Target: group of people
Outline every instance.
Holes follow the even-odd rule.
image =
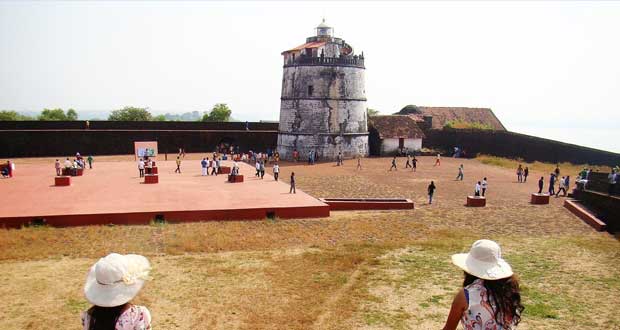
[[[8,178],[12,177],[13,172],[15,167],[14,163],[9,160],[7,160],[7,161],[4,165],[0,167],[0,175],[4,178]]]
[[[147,156],[143,157],[145,158],[140,158],[138,162],[139,177],[144,177],[146,171],[146,174],[152,174],[152,170],[154,165],[152,159]]]
[[[567,196],[567,192],[570,186],[570,176],[564,176],[560,177],[560,171],[559,166],[556,166],[556,169],[551,173],[549,175],[548,191],[549,195],[555,195],[555,197],[559,197],[560,193],[564,194],[561,196]],[[541,194],[544,188],[544,178],[542,175],[538,181],[538,194]],[[556,192],[556,184],[558,188]]]
[[[89,155],[85,160],[82,155],[78,152],[72,162],[68,156],[62,165],[59,160],[60,159],[56,159],[54,165],[57,177],[62,175],[62,168],[64,167],[65,171],[70,172],[75,177],[78,173],[78,169],[86,169],[86,163],[88,163],[89,169],[92,169],[92,164],[94,161],[93,155]]]
[[[220,167],[221,167],[221,161],[219,157],[218,157],[214,154],[212,161],[211,159],[210,161],[209,157],[204,157],[201,161],[201,176],[205,176],[209,175],[209,169],[210,167],[211,169],[211,175],[218,175]],[[179,174],[180,172],[180,163],[179,165]]]
[[[443,330],[455,330],[460,323],[466,329],[513,329],[520,323],[523,310],[518,280],[509,264],[502,257],[502,252],[499,244],[490,240],[482,239],[473,243],[468,253],[458,253],[451,256],[452,264],[463,271],[464,280],[454,297]],[[132,304],[132,301],[144,287],[147,281],[153,280],[151,276],[152,267],[148,259],[144,256],[133,254],[124,255],[112,253],[96,261],[87,273],[83,291],[86,299],[92,306],[81,314],[82,330],[114,329],[119,330],[152,330],[152,315],[146,306]],[[290,188],[293,192],[294,185]]]
[[[517,179],[519,183],[525,183],[529,174],[529,168],[526,166],[524,169],[521,164],[519,164],[517,170],[516,175],[517,173]]]

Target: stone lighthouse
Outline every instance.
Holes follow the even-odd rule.
[[[298,150],[300,159],[307,159],[310,152],[314,150],[320,160],[334,160],[340,151],[345,158],[368,155],[368,138],[367,115],[364,74],[365,70],[363,54],[355,55],[353,48],[342,39],[334,37],[333,28],[328,26],[324,21],[316,27],[316,36],[307,37],[306,43],[282,53],[284,62],[278,140],[278,150],[282,159],[291,159],[294,150]]]

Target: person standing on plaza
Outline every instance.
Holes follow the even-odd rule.
[[[255,175],[257,177],[261,176],[260,175],[260,162],[257,158],[255,165],[256,172]]]
[[[275,163],[273,167],[273,172],[275,181],[278,181],[279,173],[279,167],[278,163]]]
[[[218,175],[218,169],[217,160],[216,162],[217,157],[214,157],[212,161],[211,162],[211,166],[212,170],[211,175]]]
[[[206,176],[208,171],[208,164],[206,160],[206,158],[203,158],[201,162],[201,174],[202,176]]]
[[[463,181],[464,175],[464,168],[463,164],[461,164],[458,169],[458,174],[455,180],[458,180]]]
[[[433,180],[432,180],[427,189],[429,200],[429,204],[432,204],[433,197],[436,187]]]
[[[355,169],[360,170],[362,169],[361,160],[362,156],[360,155],[358,155],[357,160],[357,168]]]
[[[407,156],[407,157],[405,169],[408,168],[412,167],[411,164],[411,157],[408,153]]]
[[[260,163],[260,178],[263,179],[265,172],[265,163],[266,162],[262,161]]]
[[[146,164],[146,174],[153,174],[152,172],[153,164],[152,160],[149,158],[148,157]]]
[[[341,152],[339,152],[337,156],[337,166],[342,166],[343,164],[343,157]]]
[[[215,160],[217,169],[216,173],[216,177],[218,175],[221,167],[221,157],[218,157],[216,161]]]
[[[556,178],[554,174],[555,173],[551,173],[550,175],[549,182],[549,195],[555,195],[555,182]]]
[[[519,183],[523,182],[523,169],[521,164],[520,163],[517,169],[517,172],[516,172],[518,180]]]
[[[66,160],[64,162],[64,168],[68,170],[70,170],[72,167],[72,162],[68,159],[70,158],[66,158]]]
[[[481,192],[481,183],[482,182],[478,181],[475,186],[475,192],[474,196],[480,196]]]
[[[91,156],[93,155],[89,155],[87,158],[88,166],[89,164],[89,169],[92,169],[92,164],[94,160],[95,159]]]
[[[176,160],[176,164],[177,168],[175,169],[175,173],[179,173],[180,175],[181,171],[180,167],[181,165],[181,156],[178,156]]]
[[[417,164],[418,160],[416,158],[414,154],[412,161],[412,168],[413,172],[416,172]]]
[[[441,155],[438,153],[436,157],[436,161],[434,165],[435,166],[440,166],[441,160]]]
[[[56,174],[57,176],[61,176],[61,165],[58,159],[56,159],[55,164]]]
[[[391,163],[391,167],[390,167],[389,171],[393,171],[391,170],[393,169],[397,171],[396,160],[396,156],[394,156]]]
[[[559,187],[557,192],[556,193],[556,197],[559,197],[560,192],[564,191],[563,192],[563,196],[566,196],[565,178],[566,177],[560,177],[562,178],[558,180],[559,182]]]
[[[523,182],[525,183],[527,180],[527,178],[529,174],[529,168],[526,166],[523,173]]]
[[[541,194],[544,186],[544,178],[542,175],[538,182],[538,185],[539,189],[538,194]]]
[[[485,193],[487,189],[488,185],[486,176],[485,178],[484,176],[481,186],[482,192],[482,196],[485,197]]]
[[[142,158],[140,158],[138,164],[139,173],[139,177],[144,177],[145,168],[145,164]]]
[[[296,193],[295,184],[295,174],[296,173],[292,172],[290,178],[290,189],[289,193]]]
[[[613,168],[611,172],[608,176],[608,195],[611,195],[615,193],[616,186],[618,178],[618,174],[616,170],[614,169]]]
[[[299,155],[299,151],[298,153],[297,149],[294,149],[293,153],[292,154],[293,160],[295,163],[298,162]]]

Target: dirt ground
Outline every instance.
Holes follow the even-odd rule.
[[[462,280],[462,272],[450,264],[450,254],[467,251],[472,242],[481,238],[494,239],[503,246],[503,253],[520,278],[525,311],[519,329],[620,329],[620,316],[614,311],[620,300],[620,242],[610,234],[596,232],[562,207],[563,198],[552,198],[550,206],[529,205],[529,194],[537,189],[537,179],[548,173],[531,172],[527,183],[517,183],[514,170],[482,164],[478,161],[444,158],[440,166],[434,166],[434,157],[421,157],[416,172],[404,169],[404,158],[398,158],[398,171],[388,172],[391,158],[362,159],[362,171],[356,170],[356,161],[350,160],[340,167],[327,163],[310,166],[302,164],[281,163],[281,177],[287,179],[293,170],[296,174],[298,187],[316,197],[402,197],[414,200],[416,210],[398,211],[333,212],[330,217],[317,219],[211,222],[141,226],[100,226],[65,228],[30,228],[0,231],[0,295],[10,303],[0,310],[0,329],[79,329],[79,312],[89,307],[81,292],[88,267],[99,258],[111,252],[145,254],[153,264],[153,278],[134,302],[148,306],[152,313],[155,329],[437,329],[442,327],[453,296]],[[468,208],[464,206],[467,195],[473,193],[475,182],[486,176],[489,183],[487,208]],[[426,188],[432,179],[437,187],[433,205],[427,203]],[[184,166],[198,165],[202,154],[186,155]],[[16,164],[46,162],[53,168],[53,159],[19,159]],[[132,156],[96,157],[96,161],[132,160]],[[465,181],[455,181],[460,163],[465,167]]]

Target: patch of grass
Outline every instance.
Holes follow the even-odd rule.
[[[516,170],[519,164],[520,164],[524,167],[528,166],[530,171],[535,171],[545,173],[550,173],[554,171],[558,164],[562,175],[563,174],[571,175],[574,179],[583,168],[591,168],[595,171],[604,172],[610,171],[610,167],[606,166],[583,164],[575,164],[564,162],[557,164],[541,162],[526,162],[522,159],[513,159],[482,154],[475,157],[483,164]]]
[[[449,129],[468,129],[487,130],[491,130],[494,128],[490,125],[485,123],[477,122],[469,122],[461,120],[450,120],[445,123],[444,128]]]
[[[371,311],[364,314],[365,324],[373,326],[380,325],[387,326],[391,329],[408,329],[406,322],[408,320],[412,317],[409,313],[402,311],[398,311],[391,313],[384,312],[378,311]]]

